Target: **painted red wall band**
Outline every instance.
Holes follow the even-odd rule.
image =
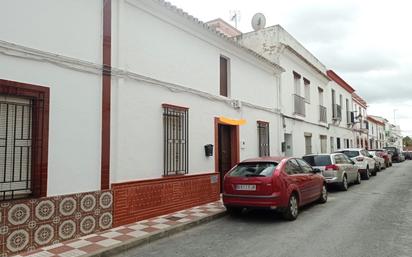
[[[209,173],[205,174],[188,175],[168,178],[161,178],[148,180],[132,181],[112,184],[112,188],[114,196],[114,206],[113,211],[114,223],[114,227],[166,214],[200,205],[219,200],[220,198],[220,188],[219,175],[216,173]]]
[[[110,185],[110,126],[111,98],[111,4],[111,0],[103,0],[103,57],[102,88],[102,112],[101,151],[101,190],[109,189]]]

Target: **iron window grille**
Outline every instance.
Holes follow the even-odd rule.
[[[270,156],[269,129],[269,123],[260,121],[257,122],[258,130],[259,152],[259,156],[261,157],[266,156]]]
[[[3,200],[27,197],[32,193],[32,121],[33,117],[32,112],[33,101],[29,99],[4,96],[0,96],[0,199]]]
[[[187,174],[188,172],[188,108],[174,106],[163,104],[163,115],[164,137],[164,176]]]

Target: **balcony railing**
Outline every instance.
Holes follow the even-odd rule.
[[[319,121],[322,122],[326,123],[327,121],[327,108],[324,106],[320,105],[319,108]]]
[[[305,98],[301,96],[295,94],[294,97],[294,113],[303,116],[305,116]]]
[[[342,109],[340,105],[334,104],[333,117],[334,120],[341,120],[342,118]]]

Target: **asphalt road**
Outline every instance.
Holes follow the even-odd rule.
[[[412,256],[412,160],[394,166],[379,173],[368,181],[362,181],[361,185],[351,186],[347,192],[331,191],[328,202],[324,205],[316,204],[303,208],[297,220],[293,222],[284,221],[280,216],[268,211],[256,211],[245,213],[236,217],[226,216],[217,220],[128,251],[121,254],[122,256],[191,257],[241,257],[246,256],[261,257],[298,257],[338,257],[349,256],[353,257]]]

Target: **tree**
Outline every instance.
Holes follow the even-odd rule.
[[[407,147],[410,146],[412,146],[412,139],[408,136],[407,136],[403,138],[403,145]]]

